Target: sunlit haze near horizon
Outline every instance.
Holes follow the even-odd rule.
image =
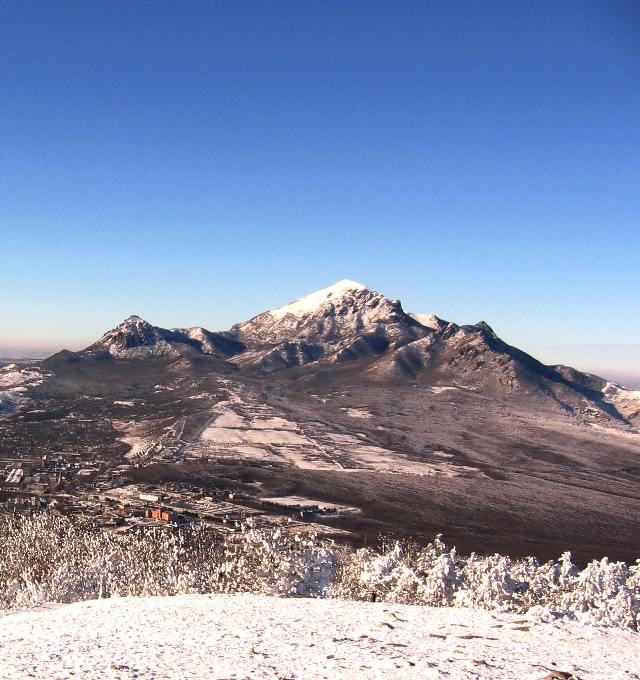
[[[0,356],[34,356],[64,348],[81,349],[134,313],[161,327],[201,326],[218,331],[348,277],[402,302],[407,311],[434,314],[460,324],[486,320],[501,338],[548,363],[561,363],[640,385],[640,124],[640,5],[634,1],[440,2],[122,1],[5,2],[0,8],[0,165]]]

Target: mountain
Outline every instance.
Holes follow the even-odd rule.
[[[156,359],[172,365],[174,371],[197,367],[197,373],[236,373],[245,379],[264,379],[268,377],[300,382],[310,388],[318,381],[348,379],[363,385],[416,385],[451,386],[473,390],[486,396],[500,397],[561,413],[572,413],[587,421],[631,426],[640,423],[640,394],[566,366],[548,366],[500,339],[486,322],[461,326],[428,314],[406,313],[399,300],[392,300],[357,282],[344,280],[278,308],[265,312],[224,332],[211,332],[201,327],[166,329],[154,326],[134,314],[80,353],[61,352],[41,363],[45,368],[88,360],[113,359],[130,362],[145,359]]]
[[[554,402],[561,408],[584,410],[588,408],[603,418],[624,420],[629,414],[635,420],[637,413],[620,413],[604,391],[608,384],[606,380],[562,366],[546,366],[529,355],[501,340],[486,322],[461,326],[443,320],[434,315],[406,313],[399,300],[392,300],[361,284],[348,280],[343,281],[233,327],[224,335],[245,349],[232,357],[233,363],[255,376],[272,374],[289,369],[288,376],[301,375],[294,368],[307,365],[306,374],[330,369],[339,370],[344,363],[348,372],[354,365],[367,381],[385,382],[452,383],[489,393],[521,394],[526,398]]]
[[[392,350],[433,332],[403,311],[400,301],[390,299],[358,283],[344,279],[335,285],[302,298],[280,308],[263,313],[244,323],[236,325],[228,332],[228,336],[243,344],[248,350],[235,360],[240,366],[252,365],[266,372],[276,371],[287,366],[301,365],[316,361],[323,362],[353,361]]]
[[[437,532],[462,550],[553,557],[570,548],[579,560],[600,556],[604,545],[610,556],[634,562],[640,525],[640,393],[565,366],[548,366],[501,339],[486,322],[463,326],[428,314],[407,313],[401,304],[361,284],[346,280],[217,333],[198,327],[165,330],[133,315],[81,352],[63,352],[23,369],[0,367],[0,440],[6,453],[34,450],[41,456],[69,447],[83,452],[88,464],[118,467],[140,483],[163,485],[170,479],[188,486],[231,489],[258,503],[268,498],[293,496],[351,509],[323,521],[363,542],[384,533],[428,542]]]
[[[211,332],[199,327],[169,330],[153,326],[139,317],[134,315],[125,320],[122,324],[104,334],[97,342],[86,350],[87,352],[105,350],[110,354],[119,357],[143,356],[147,355],[170,356],[193,352],[227,358],[242,351],[244,346],[220,334]]]
[[[528,399],[547,399],[569,409],[591,408],[606,418],[638,420],[635,394],[618,386],[613,387],[604,379],[563,366],[546,366],[529,355],[501,340],[486,322],[460,326],[431,315],[406,313],[399,300],[392,300],[359,283],[343,280],[327,288],[233,326],[229,331],[217,333],[202,328],[166,329],[155,326],[135,315],[108,332],[84,351],[73,355],[73,359],[105,356],[123,359],[160,358],[172,360],[186,357],[193,360],[200,355],[221,359],[234,369],[241,369],[246,376],[260,377],[285,371],[288,378],[301,376],[300,367],[306,366],[305,375],[330,369],[352,371],[355,366],[362,380],[380,382],[453,383],[489,393],[522,394]],[[621,411],[615,406],[624,404]]]
[[[128,359],[141,358],[194,359],[201,355],[220,359],[252,378],[284,372],[288,379],[330,370],[352,372],[355,366],[361,380],[379,382],[453,383],[490,394],[500,393],[535,401],[554,402],[558,407],[584,412],[588,409],[600,418],[637,421],[639,416],[634,397],[620,387],[611,388],[606,380],[563,366],[546,366],[529,355],[501,340],[486,322],[460,326],[431,315],[406,313],[399,300],[392,300],[357,282],[344,280],[279,308],[265,312],[222,333],[214,333],[203,328],[167,329],[154,326],[137,316],[131,316],[80,354],[86,356],[108,354],[113,358]]]

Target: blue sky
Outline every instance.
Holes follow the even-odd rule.
[[[640,7],[633,1],[590,2],[348,1],[90,2],[50,2],[27,0],[1,3],[0,21],[0,355],[25,349],[80,348],[133,313],[164,327],[201,325],[215,331],[348,277],[404,302],[405,308],[468,324],[484,318],[504,339],[549,362],[640,377]]]

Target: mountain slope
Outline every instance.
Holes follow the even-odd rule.
[[[502,341],[484,321],[472,326],[461,326],[447,324],[426,337],[409,343],[389,353],[367,369],[366,375],[372,379],[405,379],[438,384],[452,384],[478,390],[487,395],[501,394],[532,401],[545,399],[557,402],[559,407],[585,411],[589,409],[607,419],[613,418],[622,419],[626,417],[604,393],[608,383],[603,379],[562,366],[547,366],[524,352]]]

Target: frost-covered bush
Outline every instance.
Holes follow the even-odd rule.
[[[76,525],[64,518],[43,514],[4,517],[0,521],[0,543],[4,548],[0,553],[0,608],[9,609],[25,607],[43,601],[69,602],[106,597],[173,595],[187,593],[226,593],[245,592],[291,596],[321,596],[329,585],[334,569],[333,553],[329,545],[323,544],[310,532],[287,532],[280,530],[257,530],[245,525],[243,533],[223,537],[213,532],[192,533],[154,529],[123,534],[94,530]]]
[[[389,543],[380,553],[368,547],[355,551],[343,547],[337,554],[337,570],[327,595],[344,599],[375,599],[409,604],[416,603],[434,606],[446,606],[452,603],[459,581],[456,569],[457,556],[455,550],[449,551],[439,537],[424,549],[412,544]]]
[[[455,549],[449,550],[437,537],[435,542],[424,548],[394,544],[379,553],[369,548],[349,553],[343,550],[328,595],[333,597],[377,600],[434,606],[449,606],[478,608],[521,613],[529,612],[544,620],[566,617],[595,625],[631,628],[637,630],[640,626],[640,561],[629,569],[625,563],[611,563],[606,559],[592,562],[582,572],[572,563],[570,553],[563,554],[558,562],[552,561],[541,564],[534,558],[515,561],[500,555],[482,557],[474,554],[466,558],[458,556]]]
[[[513,564],[510,558],[497,555],[486,557],[479,557],[473,552],[470,557],[460,563],[460,586],[454,597],[457,606],[464,606],[474,608],[487,608],[505,611],[511,611],[518,608],[518,595],[523,589],[522,583],[514,579],[511,573]]]
[[[575,576],[574,586],[562,595],[560,610],[569,612],[582,621],[596,624],[611,625],[611,621],[623,627],[637,627],[640,610],[640,592],[629,581],[629,570],[626,564],[617,562],[611,564],[606,557],[599,562],[595,561],[591,563],[581,572]]]
[[[411,543],[389,543],[379,550],[371,548],[356,549],[319,539],[313,532],[296,529],[256,528],[248,523],[239,534],[222,535],[208,531],[191,533],[178,530],[159,529],[122,533],[95,530],[65,518],[42,514],[0,517],[0,609],[19,609],[43,602],[69,602],[108,597],[170,595],[189,593],[247,593],[300,597],[327,597],[437,606],[470,607],[522,613],[527,612],[545,621],[565,617],[596,625],[638,629],[640,622],[640,561],[631,567],[619,562],[594,561],[581,571],[572,563],[569,552],[558,560],[541,564],[535,559],[514,560],[500,555],[461,557],[437,538],[425,548]]]
[[[195,539],[191,534],[153,530],[142,533],[116,534],[94,530],[76,525],[64,518],[39,513],[38,515],[5,517],[0,522],[0,541],[4,548],[0,554],[0,608],[17,608],[43,601],[71,602],[88,599],[117,596],[169,595],[192,592],[209,592],[212,578],[209,564],[219,562],[222,546],[211,534],[206,541]]]
[[[287,596],[304,596],[311,597],[324,595],[332,579],[335,557],[332,549],[318,540],[314,533],[285,531],[281,529],[271,530],[250,528],[242,534],[227,538],[225,549],[225,558],[219,567],[226,581],[226,592],[249,592]]]

